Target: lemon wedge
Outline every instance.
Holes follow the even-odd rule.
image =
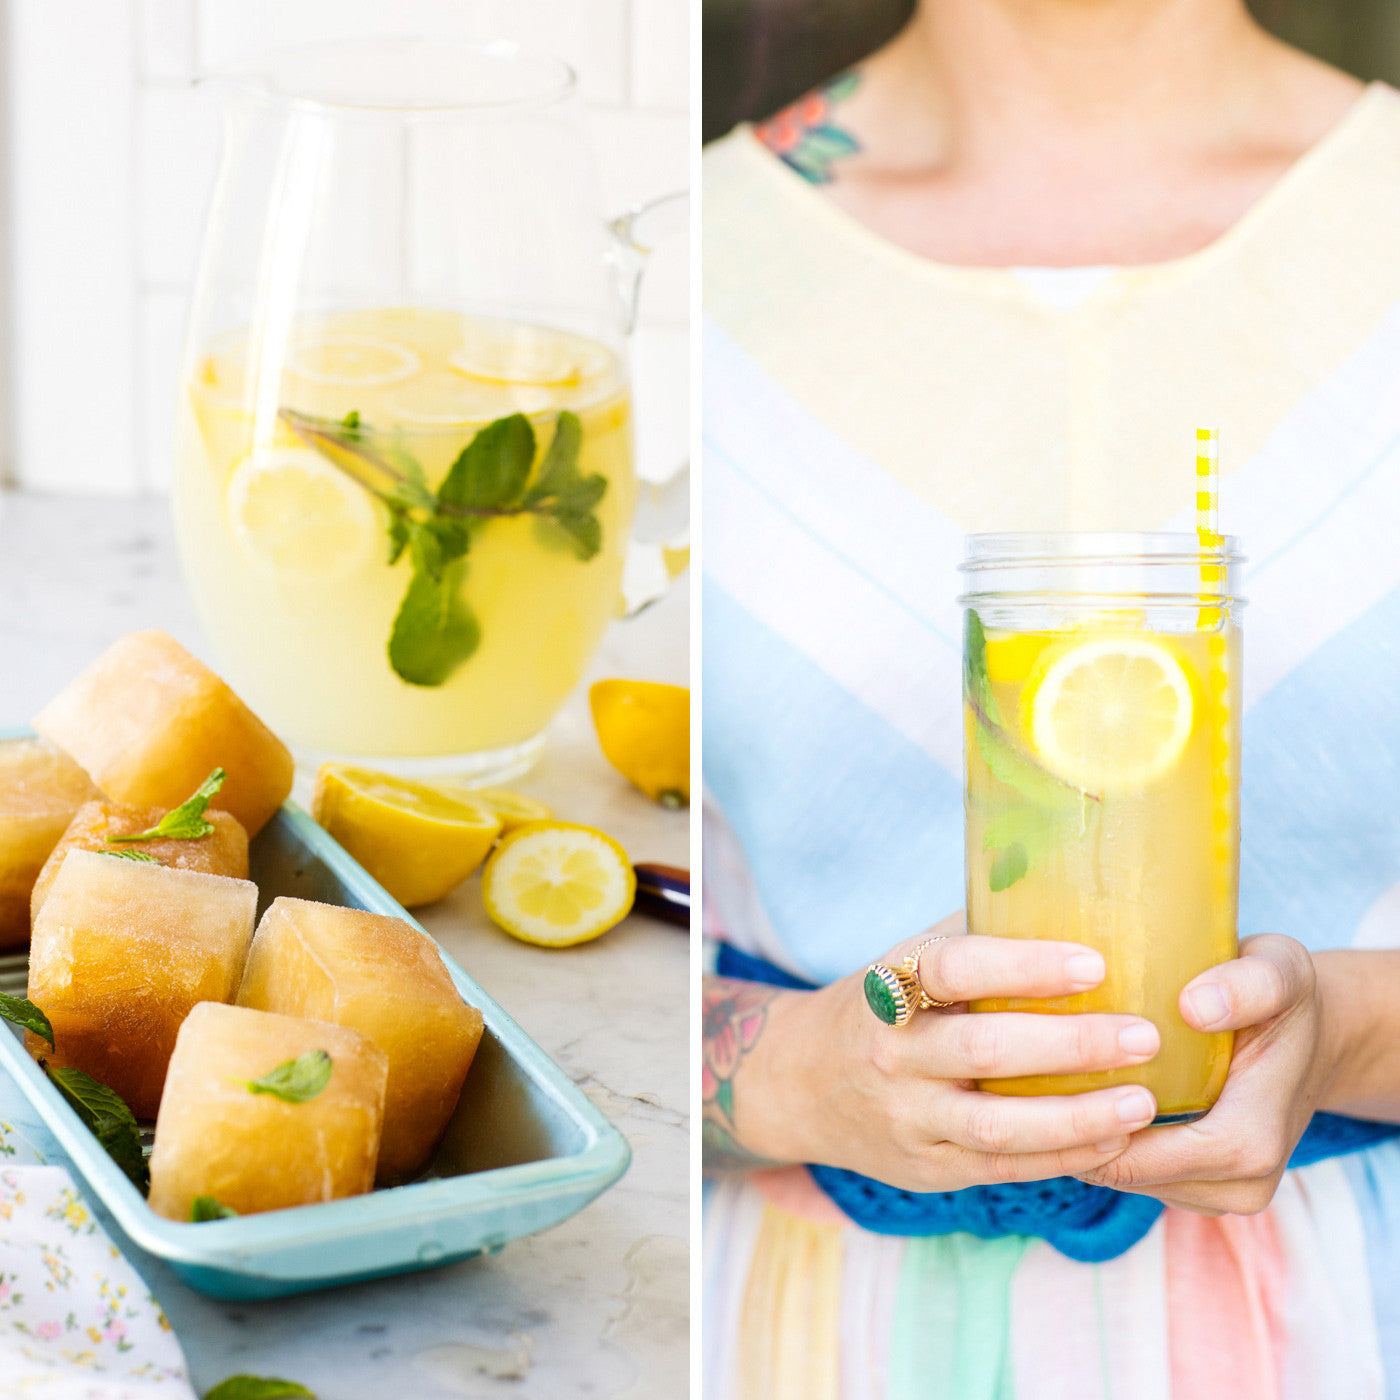
[[[490,807],[464,795],[371,770],[340,764],[324,764],[317,773],[312,806],[313,817],[400,903],[409,908],[442,898],[481,865],[501,831],[502,821]]]
[[[1087,791],[1130,790],[1144,787],[1168,771],[1177,762],[1191,737],[1195,710],[1190,680],[1170,646],[1141,634],[1093,638],[1046,653],[1022,696],[1023,720],[1037,758],[1054,775]]]
[[[268,570],[324,580],[349,574],[377,555],[382,532],[371,497],[364,489],[310,448],[257,448],[241,460],[230,476],[224,499],[233,535],[253,561]]]
[[[636,884],[634,871],[622,846],[602,832],[585,826],[550,821],[525,824],[503,838],[487,862],[483,877],[483,897],[488,914],[503,930],[524,941],[543,947],[565,947],[595,938],[624,918],[632,907]]]
[[[406,346],[376,337],[355,335],[341,335],[333,337],[310,339],[291,345],[286,368],[301,378],[320,384],[365,388],[394,384],[412,377],[421,367],[420,357]]]

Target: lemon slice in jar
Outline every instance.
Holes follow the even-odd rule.
[[[376,557],[383,532],[371,498],[365,489],[310,448],[283,447],[253,450],[233,470],[224,495],[231,534],[251,560],[262,569],[315,581],[343,577]]]
[[[555,386],[574,385],[604,373],[612,359],[605,347],[576,335],[544,327],[506,322],[479,320],[468,323],[463,342],[449,355],[448,364],[463,375],[482,380],[518,385]]]
[[[323,338],[301,340],[290,347],[286,367],[291,373],[317,384],[365,388],[389,385],[411,378],[421,367],[420,357],[411,349],[396,342],[375,337],[358,335],[337,335]]]
[[[1096,638],[1047,652],[1022,697],[1023,724],[1038,761],[1062,780],[1089,791],[1140,789],[1164,775],[1180,758],[1192,735],[1195,707],[1189,677],[1171,647],[1142,634]]]
[[[483,897],[488,914],[500,927],[518,939],[543,947],[563,947],[594,939],[623,919],[632,908],[636,885],[635,874],[624,849],[605,833],[585,826],[550,821],[525,824],[503,838],[487,862],[483,875]]]
[[[546,387],[477,381],[445,370],[420,377],[391,391],[383,400],[386,413],[395,420],[428,427],[453,427],[480,424],[515,413],[533,414],[545,411],[554,405],[555,395]]]

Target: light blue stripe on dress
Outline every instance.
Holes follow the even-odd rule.
[[[1366,910],[1400,879],[1400,592],[1398,588],[1320,646],[1246,712],[1243,731],[1241,933],[1269,931],[1289,934],[1314,949],[1346,947]],[[1249,664],[1249,613],[1245,613],[1245,669]]]
[[[835,980],[964,904],[961,782],[707,579],[703,595],[706,783],[745,850],[764,906],[795,967],[817,982]]]

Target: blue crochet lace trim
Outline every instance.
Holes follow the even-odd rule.
[[[901,1190],[845,1169],[813,1164],[809,1169],[815,1181],[853,1222],[870,1231],[889,1235],[922,1236],[966,1232],[984,1239],[1020,1234],[1044,1239],[1069,1258],[1085,1262],[1101,1262],[1121,1255],[1147,1233],[1164,1207],[1156,1200],[1086,1184],[1070,1177],[1037,1182],[974,1187],[952,1192],[922,1193]],[[1400,1134],[1400,1126],[1370,1122],[1327,1113],[1316,1113],[1290,1159],[1292,1167],[1359,1150]],[[720,943],[717,970],[720,975],[809,991],[814,985],[767,962]]]

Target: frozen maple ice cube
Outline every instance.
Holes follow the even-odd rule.
[[[96,793],[86,773],[63,752],[44,739],[27,737],[0,741],[0,948],[22,944],[28,936],[30,894],[45,862],[79,806]]]
[[[388,1056],[389,1078],[378,1175],[381,1180],[399,1179],[420,1169],[429,1159],[454,1110],[483,1029],[483,1013],[463,1002],[432,940],[402,919],[281,896],[266,911],[255,934],[237,1001],[242,1005],[351,1026],[372,1039]]]
[[[161,630],[133,632],[117,641],[42,710],[33,726],[76,760],[109,798],[128,805],[172,808],[188,799],[217,766],[225,769],[227,776],[217,804],[237,817],[251,839],[290,794],[294,763],[288,750],[219,677]]]
[[[28,1032],[25,1039],[30,1052],[56,1065],[80,1068],[122,1095],[138,1118],[154,1118],[179,1026],[194,1005],[202,1001],[233,1001],[256,920],[257,888],[249,881],[121,859],[76,848],[65,855],[32,931],[28,997],[47,1014],[54,1030],[55,1048]]]
[[[108,837],[133,834],[152,829],[165,814],[165,809],[128,807],[105,801],[89,801],[78,809],[45,863],[34,884],[30,904],[30,918],[36,920],[65,855],[74,848],[110,853],[128,851],[148,856],[164,865],[246,880],[249,871],[247,834],[237,819],[225,811],[207,810],[203,817],[215,830],[200,838],[163,838],[132,843],[109,843]]]
[[[243,1215],[366,1193],[373,1183],[383,1117],[387,1063],[385,1055],[363,1035],[347,1027],[214,1003],[196,1005],[179,1031],[156,1127],[149,1204],[158,1214],[188,1222],[194,1197],[205,1195]],[[261,1078],[278,1066],[315,1050],[325,1050],[331,1058],[331,1076],[324,1090],[302,1103],[287,1103],[271,1094],[250,1092],[246,1082]]]

